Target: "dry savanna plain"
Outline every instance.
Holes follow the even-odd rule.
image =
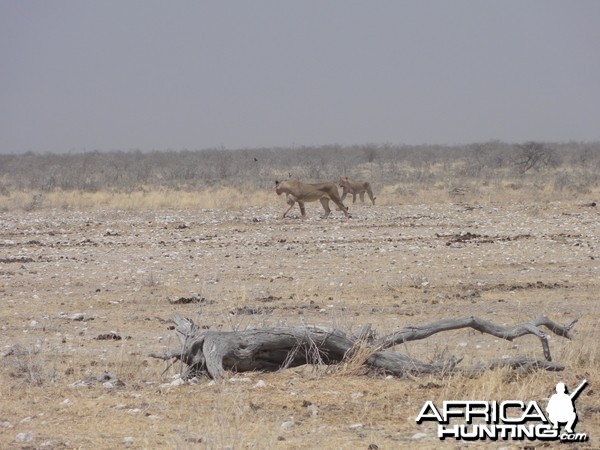
[[[328,219],[321,219],[320,203],[307,204],[308,219],[301,221],[297,208],[284,220],[278,219],[286,204],[270,190],[268,203],[208,208],[40,208],[2,211],[0,221],[0,448],[62,449],[169,448],[326,448],[347,449],[444,448],[555,448],[560,443],[544,441],[439,441],[434,422],[414,422],[425,401],[464,400],[534,400],[544,407],[559,381],[573,389],[585,378],[589,383],[575,402],[579,419],[575,430],[589,435],[587,443],[563,444],[570,448],[600,448],[600,339],[598,299],[600,287],[600,213],[588,198],[532,200],[458,198],[429,202],[388,200],[379,192],[377,206],[346,201],[353,216],[349,221],[335,208]],[[570,340],[548,333],[553,360],[565,367],[563,371],[495,369],[473,377],[460,372],[394,377],[352,363],[326,366],[315,363],[268,373],[232,373],[219,382],[204,378],[180,379],[184,366],[148,356],[179,347],[170,319],[178,313],[206,329],[227,331],[276,326],[312,325],[335,328],[351,334],[369,323],[380,337],[403,328],[426,325],[439,320],[475,316],[502,326],[514,326],[544,315],[563,326],[578,318]],[[544,358],[539,338],[529,335],[510,341],[463,328],[397,346],[392,349],[427,363],[448,356],[463,357],[458,369],[495,359],[520,356]]]

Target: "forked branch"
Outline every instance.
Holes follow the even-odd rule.
[[[546,334],[537,327],[543,325],[556,335],[571,339],[570,331],[578,320],[577,318],[568,325],[564,326],[557,324],[546,317],[542,316],[520,325],[510,327],[508,326],[499,326],[487,321],[474,317],[468,317],[450,320],[444,320],[420,327],[411,327],[403,329],[379,339],[373,343],[377,347],[382,349],[389,348],[402,343],[417,340],[424,339],[432,335],[440,332],[464,328],[471,328],[490,335],[510,341],[522,336],[529,334],[533,334],[539,338],[542,344],[544,355],[547,361],[552,361],[548,342]]]

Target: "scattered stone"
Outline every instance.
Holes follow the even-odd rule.
[[[97,340],[120,340],[123,338],[115,332],[108,332],[110,333],[101,334],[96,337]]]
[[[259,302],[268,303],[282,300],[282,297],[272,296],[274,295],[270,295],[266,297],[258,297],[254,299],[255,301]]]
[[[315,417],[318,415],[319,409],[316,405],[312,404],[308,406],[307,409],[309,412],[311,417]]]
[[[280,426],[281,429],[286,430],[293,428],[295,425],[295,421],[293,417],[290,417],[290,420],[283,422]]]
[[[251,315],[270,314],[274,311],[274,307],[256,307],[242,306],[244,307],[239,307],[234,310],[230,311],[230,315]]]
[[[34,440],[34,435],[30,432],[21,432],[16,435],[16,440],[19,442],[30,442]]]
[[[228,381],[231,383],[249,383],[253,380],[251,378],[245,377],[231,377]]]
[[[424,433],[416,433],[410,437],[412,438],[410,439],[417,440],[429,437],[428,436],[428,435]]]
[[[182,378],[178,378],[174,380],[169,384],[172,386],[179,386],[185,384],[185,380],[182,379]]]
[[[210,301],[204,297],[196,296],[192,296],[190,297],[180,297],[174,300],[168,299],[169,303],[172,304],[202,304],[209,305],[214,304],[214,301]]]
[[[92,385],[98,383],[102,384],[105,388],[109,389],[116,388],[121,388],[125,387],[125,383],[118,379],[116,375],[111,372],[105,371],[100,375],[96,377],[91,377],[85,380],[79,380],[71,384],[71,387],[83,387]]]
[[[83,321],[84,319],[84,314],[82,313],[75,313],[70,315],[64,312],[60,312],[62,313],[59,313],[59,318],[67,320],[79,321]]]

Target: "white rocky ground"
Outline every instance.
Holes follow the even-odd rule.
[[[136,384],[135,368],[119,374],[119,363],[129,358],[154,370],[141,375],[146,382],[164,382],[161,363],[145,358],[148,352],[160,352],[176,345],[167,321],[175,313],[183,314],[208,327],[226,329],[279,325],[312,324],[337,327],[349,332],[368,322],[381,334],[443,318],[473,315],[501,324],[516,324],[543,314],[562,324],[579,317],[576,346],[597,349],[598,293],[600,286],[600,215],[597,208],[573,203],[527,203],[470,205],[458,204],[383,206],[350,205],[353,218],[346,222],[337,210],[326,220],[320,219],[320,204],[309,204],[307,221],[294,217],[278,220],[284,206],[233,211],[210,210],[110,211],[40,211],[0,214],[0,353],[7,354],[16,346],[45,349],[44,360],[55,365],[55,383],[67,387],[111,369],[129,385]],[[406,349],[424,360],[445,352],[465,357],[466,365],[485,359],[520,354],[541,357],[540,342],[533,338],[510,343],[468,332],[455,332]],[[16,434],[33,432],[25,425],[0,432],[0,444],[14,443]],[[550,342],[558,360],[569,353],[569,343],[557,338]],[[0,411],[0,421],[19,422]],[[5,369],[3,386],[14,384]]]

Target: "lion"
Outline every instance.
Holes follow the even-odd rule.
[[[365,191],[371,200],[373,205],[375,205],[375,198],[370,183],[366,181],[358,181],[352,180],[345,176],[341,177],[340,176],[339,185],[343,190],[341,198],[342,202],[349,192],[353,197],[353,203],[357,202],[356,201],[356,195],[359,194],[361,200],[364,204],[364,197]]]
[[[305,202],[320,201],[325,211],[323,218],[327,218],[331,211],[329,207],[329,200],[333,201],[344,214],[347,219],[351,217],[343,203],[340,198],[337,186],[333,183],[329,182],[315,183],[305,183],[295,180],[282,180],[284,181],[275,180],[276,192],[279,195],[285,193],[287,198],[286,201],[289,206],[282,214],[281,219],[285,218],[286,214],[291,210],[295,203],[298,203],[301,213],[303,219],[306,218],[305,207]]]

